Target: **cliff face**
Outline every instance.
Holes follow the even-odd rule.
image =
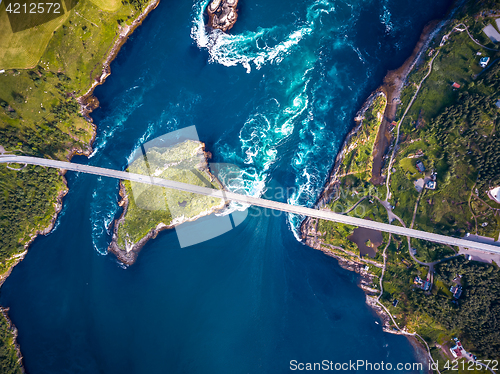
[[[223,31],[227,31],[233,27],[236,21],[238,16],[237,11],[238,0],[212,0],[207,7],[207,11],[209,18],[208,26],[214,29],[219,29]]]

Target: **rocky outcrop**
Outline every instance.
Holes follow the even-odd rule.
[[[207,11],[209,18],[208,26],[214,29],[219,29],[223,31],[227,31],[233,27],[236,21],[238,16],[237,11],[238,0],[212,0],[207,7]]]

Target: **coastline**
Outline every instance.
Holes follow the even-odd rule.
[[[130,251],[124,250],[118,246],[117,242],[118,230],[120,224],[124,222],[126,213],[127,213],[129,201],[123,181],[119,181],[119,194],[122,198],[118,205],[124,208],[119,218],[114,221],[113,226],[113,235],[111,243],[108,247],[108,251],[113,253],[120,262],[127,266],[134,264],[142,248],[150,239],[154,239],[158,234],[162,230],[174,228],[175,225],[167,225],[160,223],[153,229],[149,231],[146,235],[137,242]]]
[[[348,149],[353,146],[354,139],[363,128],[363,118],[364,114],[369,108],[375,99],[380,96],[383,95],[387,97],[383,91],[379,88],[370,94],[370,96],[366,99],[361,108],[356,114],[354,119],[355,125],[351,131],[346,136],[340,151],[337,155],[334,164],[334,166],[331,170],[321,193],[314,206],[316,209],[321,209],[330,202],[340,183],[339,177],[340,177],[338,172],[346,154]],[[310,219],[306,219],[302,224],[303,224]],[[302,232],[302,225],[301,230]]]
[[[101,74],[95,77],[91,86],[84,94],[76,99],[80,107],[80,112],[88,122],[92,125],[93,130],[90,140],[86,149],[81,149],[73,148],[69,150],[66,159],[71,162],[72,157],[76,155],[90,156],[92,149],[92,145],[95,139],[96,133],[96,127],[89,114],[98,107],[99,101],[93,94],[94,89],[99,85],[103,84],[105,80],[111,73],[110,65],[120,50],[134,30],[140,25],[150,12],[158,6],[160,0],[153,0],[139,15],[131,24],[124,27],[119,26],[119,32],[118,37],[110,51],[107,53],[103,62],[103,68]],[[56,222],[58,216],[63,206],[63,198],[69,191],[66,179],[64,176],[66,171],[64,169],[60,174],[65,187],[57,193],[55,207],[55,212],[49,224],[46,228],[36,231],[24,245],[25,252],[0,278],[0,287],[12,271],[12,270],[24,257],[28,248],[38,235],[46,235],[52,231]]]
[[[81,96],[76,99],[80,107],[80,112],[93,126],[93,121],[89,114],[99,106],[99,101],[93,94],[96,87],[103,84],[108,76],[111,74],[111,70],[110,66],[113,60],[115,59],[121,48],[138,26],[140,26],[149,13],[159,5],[160,0],[152,0],[132,23],[123,27],[118,25],[119,30],[118,37],[107,54],[102,64],[102,69],[99,75],[95,75],[92,81],[91,87]],[[95,138],[95,130],[92,139],[90,143],[92,144]],[[90,75],[94,75],[93,70]]]
[[[129,249],[123,249],[118,246],[118,230],[120,225],[125,221],[129,203],[129,197],[123,181],[119,181],[119,194],[122,198],[118,205],[124,209],[119,218],[114,221],[113,226],[113,234],[111,243],[108,247],[108,251],[113,253],[121,263],[127,266],[134,264],[141,250],[148,241],[156,238],[160,231],[168,229],[172,229],[176,226],[188,222],[192,222],[202,217],[219,212],[227,207],[228,201],[223,201],[220,205],[212,207],[192,217],[184,217],[173,219],[168,225],[162,222],[158,223],[156,227],[152,229],[143,237]],[[210,172],[207,164],[207,172],[210,176],[210,179],[216,183],[222,191],[224,188],[222,184],[215,175]],[[201,148],[204,155],[205,161],[211,158],[211,153],[205,150],[205,144],[201,142]]]
[[[22,373],[26,373],[25,366],[24,368],[23,361],[23,356],[18,342],[17,341],[18,331],[14,324],[12,322],[8,315],[9,308],[4,308],[0,306],[0,312],[5,320],[6,320],[8,326],[8,330],[11,332],[13,339],[13,343],[16,353],[18,359],[18,363],[20,367],[20,369]]]
[[[99,85],[103,84],[105,80],[111,73],[110,64],[116,57],[119,51],[136,28],[140,25],[150,12],[156,8],[161,0],[153,0],[148,5],[131,24],[124,27],[119,26],[119,33],[117,38],[109,52],[107,53],[103,62],[103,68],[101,74],[95,77],[91,86],[84,94],[76,99],[80,107],[80,112],[91,125],[93,129],[91,139],[87,145],[86,149],[72,148],[69,150],[65,158],[69,161],[76,155],[90,156],[92,149],[92,145],[95,139],[96,133],[96,127],[89,114],[98,107],[99,101],[93,94],[94,89]],[[61,170],[60,173],[64,187],[58,191],[55,204],[55,211],[48,226],[43,229],[38,230],[30,236],[29,240],[24,245],[24,251],[22,256],[16,255],[6,261],[16,257],[16,262],[4,273],[0,275],[0,288],[12,271],[12,270],[24,257],[28,248],[38,235],[46,235],[51,232],[55,225],[58,216],[63,206],[63,198],[69,191],[65,176],[66,170]]]
[[[373,163],[371,183],[375,185],[384,183],[386,177],[382,175],[384,160],[390,149],[392,137],[389,131],[391,123],[395,120],[397,108],[400,103],[400,95],[406,83],[407,77],[418,63],[431,42],[449,20],[449,16],[440,21],[435,20],[428,23],[424,28],[417,43],[414,48],[412,53],[398,69],[388,71],[384,78],[381,86],[371,93],[355,116],[353,129],[348,133],[338,154],[321,193],[314,206],[317,209],[323,209],[333,198],[341,183],[339,171],[346,153],[353,144],[357,135],[363,128],[363,115],[378,95],[385,95],[387,102],[382,122],[378,131],[373,150]],[[414,348],[419,357],[431,358],[424,344],[413,335],[400,330],[392,325],[392,316],[378,302],[378,291],[370,287],[376,275],[364,269],[365,263],[346,253],[347,258],[340,254],[334,252],[326,246],[322,242],[317,236],[318,220],[307,218],[302,222],[300,230],[304,244],[337,259],[340,266],[348,271],[354,271],[360,275],[359,287],[365,292],[366,304],[381,318],[383,330],[389,333],[406,336]],[[453,13],[460,5],[456,3],[450,9],[449,15]]]
[[[150,12],[156,8],[161,0],[152,0],[132,23],[124,27],[118,26],[119,30],[118,37],[109,51],[104,58],[102,71],[100,75],[94,78],[91,86],[84,95],[80,96],[76,100],[80,107],[80,113],[92,127],[91,138],[87,145],[86,149],[72,148],[68,151],[66,158],[69,162],[76,155],[90,156],[92,149],[92,145],[95,139],[96,133],[96,127],[90,115],[91,112],[99,106],[99,101],[93,94],[94,89],[99,85],[103,84],[105,80],[111,73],[110,65],[117,55],[119,51],[136,28],[140,25]],[[24,245],[24,251],[6,260],[6,262],[14,259],[14,261],[4,273],[0,274],[0,289],[15,267],[25,258],[29,247],[39,235],[48,235],[53,229],[57,219],[63,207],[63,198],[69,191],[65,174],[65,170],[59,171],[64,187],[58,191],[54,205],[55,211],[47,227],[35,231]],[[17,340],[18,333],[17,329],[10,319],[8,315],[9,308],[0,307],[0,311],[3,317],[6,321],[12,334],[12,340],[18,359],[19,366],[22,373],[27,373],[23,363],[23,357],[20,346]]]

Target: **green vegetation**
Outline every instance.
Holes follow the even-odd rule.
[[[211,197],[134,182],[126,181],[124,185],[128,199],[128,205],[125,215],[118,225],[117,232],[117,244],[121,249],[130,248],[160,224],[168,225],[184,220],[188,220],[201,215],[213,209],[225,205],[222,200]],[[129,165],[128,171],[132,173],[155,176],[188,184],[220,189],[220,187],[209,172],[202,143],[186,139],[183,143],[170,147],[159,148],[154,147],[147,150],[146,157],[141,156]]]
[[[0,146],[11,152],[63,160],[73,152],[89,152],[94,129],[79,113],[80,107],[76,99],[88,91],[94,78],[102,74],[102,63],[119,36],[120,27],[131,24],[145,4],[147,0],[136,0],[133,4],[123,3],[117,0],[73,1],[68,0],[61,3],[62,13],[54,19],[14,18],[12,14],[7,14],[5,0],[0,7],[0,70],[5,70],[0,76]],[[49,226],[54,215],[58,194],[66,189],[63,178],[57,170],[21,165],[21,171],[11,170],[3,163],[0,167],[0,270],[4,274],[14,262],[13,257],[23,251],[25,246],[37,232],[42,232]],[[5,373],[15,372],[9,369],[11,355],[0,353],[0,372]],[[2,322],[0,328],[1,341],[7,353],[12,338]],[[11,165],[17,169],[20,165]]]
[[[93,132],[92,126],[79,113],[79,105],[75,99],[89,89],[92,77],[100,75],[102,61],[118,35],[119,22],[131,22],[138,13],[132,5],[122,5],[113,13],[103,11],[89,1],[80,1],[67,13],[61,27],[53,32],[40,60],[35,59],[36,66],[27,70],[9,69],[9,61],[0,60],[0,68],[7,68],[6,72],[0,75],[0,143],[6,150],[30,155],[60,159],[66,158],[72,150],[80,152],[88,151]],[[20,172],[10,170],[4,165],[0,165],[0,238],[1,242],[0,263],[19,252],[35,233],[48,226],[52,218],[58,192],[65,189],[62,178],[56,171],[37,167],[27,167]],[[10,51],[19,57],[13,44],[0,44],[0,57]],[[22,44],[27,48],[38,48],[40,40],[28,37]],[[16,33],[42,33],[41,26]],[[0,17],[6,17],[5,2],[0,7]]]
[[[367,180],[369,179],[373,161],[373,148],[379,127],[382,121],[383,115],[387,102],[385,95],[379,94],[373,101],[364,114],[361,127],[357,134],[352,138],[351,143],[347,150],[339,173],[344,174],[358,174],[359,178]]]
[[[482,74],[478,62],[477,52],[490,56],[493,62],[498,56],[495,52],[485,50],[473,43],[465,32],[459,33],[454,32],[445,46],[441,48],[429,78],[425,81],[419,94],[402,125],[403,137],[391,179],[392,204],[396,206],[395,212],[409,225],[413,211],[407,207],[415,206],[419,193],[412,187],[415,180],[424,176],[415,169],[416,160],[423,161],[428,176],[434,170],[437,174],[437,190],[424,190],[418,208],[414,227],[450,235],[462,236],[468,231],[491,237],[498,238],[500,227],[495,213],[499,206],[487,198],[486,193],[492,187],[500,184],[500,176],[497,171],[500,159],[498,152],[500,148],[498,123],[497,93],[500,86],[499,66],[497,62]],[[463,86],[455,91],[450,84],[456,81]],[[426,71],[428,66],[422,65],[419,70]],[[410,80],[420,74],[414,73]]]
[[[50,40],[54,31],[62,25],[68,18],[68,13],[63,13],[58,17],[35,27],[26,29],[22,31],[13,32],[6,10],[6,2],[4,1],[0,6],[0,35],[3,35],[0,39],[0,69],[13,68],[30,68],[36,65]]]
[[[401,96],[401,103],[396,116],[400,118],[429,68],[429,63],[436,54],[431,74],[423,84],[416,99],[401,125],[399,148],[391,171],[389,203],[394,207],[393,211],[408,227],[462,238],[468,232],[497,239],[500,233],[500,205],[489,199],[486,194],[489,189],[500,185],[500,146],[499,109],[495,104],[500,98],[500,52],[480,34],[483,26],[493,21],[487,16],[464,16],[444,30],[425,54],[425,59],[410,75]],[[393,235],[387,250],[387,262],[383,283],[384,292],[380,300],[392,314],[399,326],[418,333],[430,344],[433,357],[441,362],[440,372],[458,372],[445,369],[442,364],[451,358],[449,351],[454,336],[461,338],[465,348],[483,359],[499,359],[500,345],[500,271],[497,265],[466,261],[462,256],[453,258],[436,265],[431,290],[425,291],[422,284],[413,284],[416,276],[424,280],[428,279],[429,267],[417,264],[410,255],[407,239]],[[385,186],[373,186],[369,181],[369,176],[360,172],[360,166],[366,159],[354,161],[362,153],[350,147],[339,171],[339,185],[328,207],[337,212],[344,212],[366,195],[356,215],[387,223],[387,213],[375,197],[385,198]],[[316,223],[318,240],[322,247],[344,257],[353,258],[360,253],[347,238],[355,227],[320,220]],[[416,258],[423,262],[435,262],[456,254],[456,249],[411,238],[411,247],[416,250]],[[439,48],[441,37],[461,22],[467,24],[475,38],[494,51],[487,50],[474,43],[465,32],[453,32],[444,46]],[[462,297],[454,301],[450,288],[460,273],[463,290]],[[418,192],[414,184],[430,180],[436,174],[437,189],[424,188]],[[490,66],[484,71],[479,65],[479,58],[490,56]],[[426,171],[420,172],[416,165],[421,162]],[[454,81],[462,85],[458,90],[452,87]],[[395,307],[391,304],[395,298],[400,302]],[[491,5],[486,1],[481,4],[483,8]],[[383,262],[379,252],[375,260]],[[388,242],[385,235],[381,249]],[[467,7],[476,7],[472,1]],[[350,170],[356,171],[348,176]]]
[[[7,61],[0,59],[0,68],[8,68],[0,77],[0,143],[6,150],[31,155],[61,159],[67,157],[71,151],[88,152],[93,131],[92,127],[79,113],[79,106],[75,98],[86,92],[91,84],[91,78],[100,74],[102,61],[118,35],[118,22],[131,22],[137,13],[133,6],[123,5],[114,13],[104,12],[89,1],[80,1],[71,11],[66,13],[62,27],[53,32],[40,60],[34,68],[24,70],[10,69]],[[65,189],[62,178],[56,171],[37,167],[27,167],[21,172],[11,171],[4,165],[0,165],[0,235],[1,244],[0,262],[19,252],[35,233],[48,226],[53,215],[58,192]],[[24,42],[25,48],[37,48],[40,42],[36,37]],[[0,44],[0,55],[17,50],[10,44]],[[41,33],[41,25],[35,30],[30,29],[16,33]],[[0,17],[6,17],[5,2],[0,7]]]
[[[4,261],[13,254],[24,250],[24,246],[35,232],[45,230],[55,213],[55,207],[54,200],[58,193],[66,188],[57,170],[53,169],[45,169],[39,166],[28,166],[20,171],[12,171],[3,166],[0,170],[0,188],[2,192],[0,199],[0,256]]]
[[[481,356],[493,359],[500,359],[500,272],[498,266],[468,262],[462,256],[443,263],[437,267],[435,277],[448,287],[452,286],[457,275],[462,275],[461,282],[463,289],[463,297],[455,304],[450,301],[450,296],[445,293],[437,292],[422,300],[415,298],[415,309],[420,311],[425,304],[424,312],[430,316],[449,331],[455,330],[460,331],[467,348]]]
[[[0,313],[0,372],[3,374],[21,374],[21,369],[18,363],[18,359],[16,351],[13,342],[13,336],[11,331],[9,328],[9,324],[2,313]]]
[[[339,179],[339,184],[331,201],[328,205],[329,210],[339,213],[344,213],[353,216],[386,222],[386,217],[384,208],[374,200],[374,196],[379,196],[379,187],[372,185],[369,181],[371,173],[373,158],[372,154],[375,140],[387,102],[385,95],[378,95],[369,106],[363,116],[362,124],[357,134],[352,137],[338,171]],[[318,240],[327,245],[342,247],[359,257],[359,250],[356,244],[349,240],[348,236],[352,235],[355,227],[329,221],[319,220],[317,224]],[[378,252],[374,260],[384,261]],[[380,247],[386,246],[386,240]]]
[[[402,138],[391,178],[391,204],[397,207],[393,210],[408,226],[412,223],[414,205],[419,201],[414,222],[414,228],[455,236],[463,236],[467,231],[497,239],[500,231],[497,215],[498,205],[487,198],[486,191],[500,183],[498,150],[499,145],[498,109],[495,105],[500,85],[500,69],[497,62],[483,73],[478,64],[478,52],[494,61],[500,56],[496,52],[485,50],[473,42],[465,32],[455,32],[439,51],[439,56],[435,59],[433,69],[401,126]],[[400,254],[389,250],[387,274],[391,276],[384,279],[384,294],[382,299],[391,312],[399,317],[398,323],[412,331],[416,331],[430,343],[441,344],[443,350],[432,349],[433,356],[443,363],[451,358],[447,355],[452,336],[459,336],[467,349],[486,359],[499,359],[498,325],[500,280],[498,266],[465,261],[461,256],[436,266],[433,289],[428,293],[413,284],[413,278],[418,275],[426,279],[428,270],[407,259],[412,266],[406,266],[398,261],[408,250],[405,239],[400,245]],[[420,261],[431,262],[456,254],[453,248],[413,239],[411,243]],[[410,75],[403,97],[409,99],[428,68],[429,56],[426,62]],[[435,190],[425,189],[420,193],[414,188],[414,181],[430,175],[433,171],[437,173],[437,186]],[[464,291],[459,301],[454,303],[449,289],[458,273],[463,276]],[[421,174],[416,168],[417,160],[422,162],[427,170]],[[395,309],[389,302],[395,298],[401,300]],[[458,82],[462,87],[456,90],[451,87],[452,82]]]

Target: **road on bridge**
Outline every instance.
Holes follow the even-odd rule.
[[[372,229],[434,242],[442,244],[472,248],[494,253],[500,253],[500,246],[466,240],[388,224],[340,214],[325,210],[320,210],[273,201],[210,188],[173,181],[160,178],[104,168],[42,158],[4,154],[0,154],[0,163],[15,163],[36,165],[92,174],[164,187],[213,197],[255,206],[306,216]]]

